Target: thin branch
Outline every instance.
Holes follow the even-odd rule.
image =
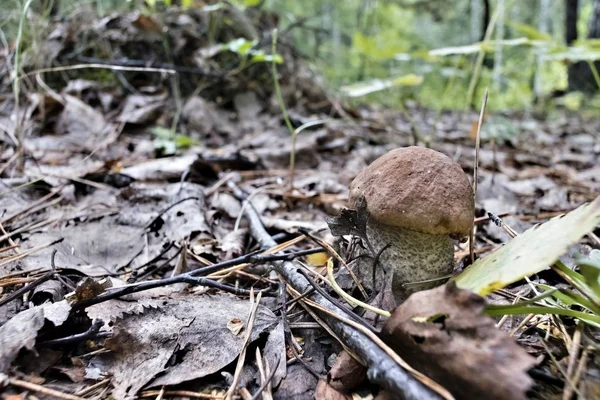
[[[8,296],[4,299],[0,301],[0,307],[21,296],[31,291],[43,283],[51,279],[56,276],[55,261],[55,257],[57,250],[55,249],[52,254],[51,261],[52,269],[39,278],[33,282],[15,291]]]
[[[125,295],[160,287],[166,286],[178,283],[186,283],[213,288],[237,295],[242,295],[246,296],[250,295],[251,290],[238,288],[217,282],[208,278],[200,277],[195,277],[188,274],[184,274],[162,279],[142,282],[138,284],[129,286],[121,287],[116,290],[105,293],[93,298],[82,301],[73,305],[73,309],[83,309],[103,302],[121,297]],[[268,295],[266,291],[254,291]]]
[[[285,339],[295,359],[314,377],[318,380],[320,379],[320,375],[300,356],[294,342],[289,324],[287,320],[286,295],[286,283],[284,282],[279,285],[279,292],[281,308],[281,318],[284,329],[284,333]]]
[[[61,338],[54,339],[46,341],[40,342],[37,344],[46,346],[61,345],[70,344],[86,340],[99,338],[104,337],[108,337],[113,334],[109,332],[100,332],[100,328],[105,324],[101,319],[96,319],[87,331],[80,333]]]
[[[258,263],[270,261],[285,260],[290,260],[300,256],[311,254],[322,251],[321,249],[309,249],[293,253],[262,255],[253,253],[206,267],[195,270],[188,273],[167,278],[157,280],[141,282],[133,285],[117,288],[116,290],[104,293],[94,298],[88,299],[74,305],[73,309],[81,309],[126,295],[159,287],[180,283],[188,283],[210,287],[223,290],[238,295],[249,295],[250,291],[246,289],[241,289],[226,285],[220,283],[210,279],[196,276],[211,273],[233,265],[237,265],[243,263]]]

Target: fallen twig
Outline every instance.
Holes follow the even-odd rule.
[[[250,296],[250,301],[252,305],[251,310],[246,323],[246,332],[243,345],[242,350],[238,358],[234,376],[233,381],[230,388],[227,392],[225,397],[227,400],[231,400],[234,394],[237,390],[237,386],[243,367],[245,361],[245,357],[255,319],[258,308],[260,304],[261,298],[261,293],[258,294],[255,303],[253,292]]]
[[[81,309],[129,294],[178,283],[188,283],[220,289],[238,295],[250,295],[250,290],[237,288],[217,282],[211,279],[197,276],[211,273],[227,267],[244,263],[256,263],[280,260],[290,260],[300,256],[312,254],[323,250],[320,249],[309,249],[294,253],[274,254],[260,254],[252,253],[219,263],[197,269],[188,273],[162,279],[142,282],[132,285],[117,288],[113,290],[90,299],[85,300],[73,305],[73,309]],[[267,295],[266,291],[262,291],[263,295]]]
[[[69,344],[102,337],[108,337],[112,335],[110,332],[99,332],[104,323],[101,319],[96,319],[87,331],[80,333],[61,338],[54,339],[46,341],[39,342],[38,344],[47,346],[58,345],[62,345]]]
[[[54,250],[52,256],[52,264],[53,268],[49,271],[33,282],[13,292],[4,299],[0,300],[0,307],[21,296],[31,291],[43,283],[53,278],[56,274],[56,270],[54,267],[54,258],[56,254],[56,250]],[[59,241],[53,242],[56,243],[63,240],[61,238]]]

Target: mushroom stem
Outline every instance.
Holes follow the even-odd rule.
[[[367,226],[367,237],[377,252],[389,243],[390,247],[383,252],[379,260],[389,278],[391,274],[392,282],[391,286],[396,302],[401,302],[414,292],[438,286],[443,282],[437,281],[408,286],[404,284],[441,278],[451,274],[454,268],[453,247],[453,240],[447,235],[440,235],[423,233],[379,223],[370,217]]]

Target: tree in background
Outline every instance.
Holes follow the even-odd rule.
[[[591,64],[586,61],[580,61],[570,65],[568,71],[568,87],[569,91],[581,91],[591,93],[598,91],[598,85],[594,77],[594,73],[590,67]],[[565,40],[567,45],[570,46],[577,41],[578,37],[577,23],[579,10],[579,0],[565,0]],[[600,0],[594,0],[593,5],[593,10],[590,18],[587,39],[600,39]],[[596,69],[600,68],[600,63],[595,61],[594,65]]]

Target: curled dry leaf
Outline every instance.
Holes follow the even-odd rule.
[[[339,216],[328,218],[326,220],[333,236],[355,235],[367,241],[367,226],[368,214],[366,210],[367,206],[366,201],[364,197],[359,197],[356,202],[356,210],[348,209],[344,209]]]
[[[25,310],[16,315],[0,327],[0,372],[6,372],[23,347],[30,350],[35,346],[38,332],[43,326],[46,320],[50,321],[57,327],[67,320],[71,307],[67,301],[64,300],[56,303],[48,303]]]
[[[227,323],[227,327],[233,334],[237,336],[240,333],[244,326],[244,323],[241,319],[237,318],[233,318]]]
[[[316,400],[352,400],[352,397],[340,391],[331,386],[326,382],[325,378],[322,378],[318,383],[316,387],[314,396]]]
[[[337,358],[335,364],[329,372],[327,377],[329,385],[337,390],[348,393],[357,388],[366,378],[366,368],[352,357],[348,352],[342,351]]]
[[[525,391],[532,385],[532,381],[526,371],[535,364],[535,360],[521,348],[504,332],[497,329],[493,319],[483,314],[484,304],[483,298],[469,291],[457,288],[455,284],[451,283],[442,287],[413,294],[407,301],[393,311],[391,318],[387,321],[383,329],[384,340],[404,359],[411,365],[449,390],[456,398],[467,399],[526,399]]]

